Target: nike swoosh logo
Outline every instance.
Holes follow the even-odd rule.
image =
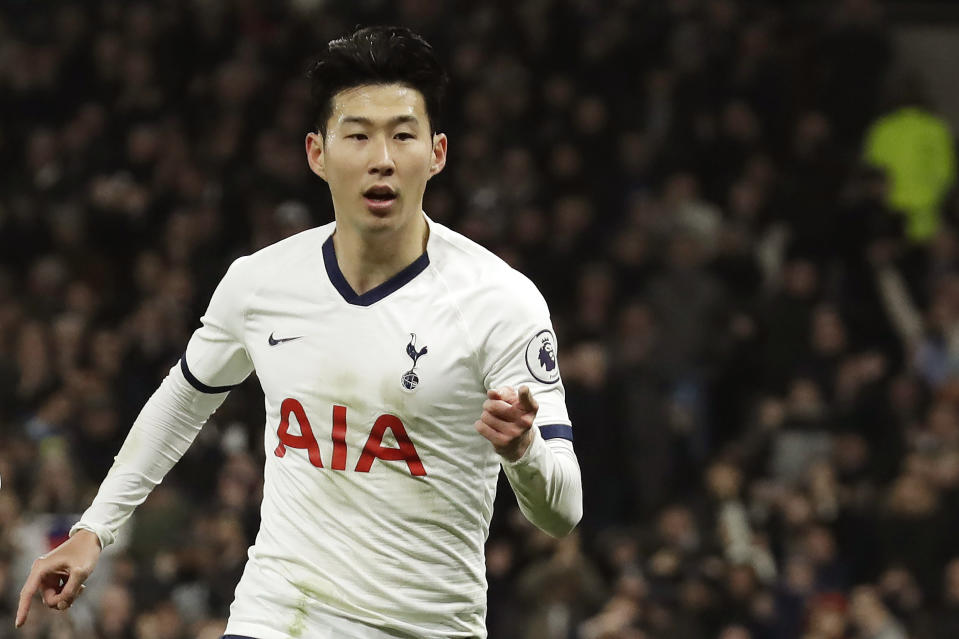
[[[272,332],[269,337],[268,342],[270,346],[275,346],[281,343],[296,340],[302,338],[302,336],[291,337],[285,338],[275,339]]]

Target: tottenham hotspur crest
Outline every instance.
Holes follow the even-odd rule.
[[[537,333],[529,342],[526,349],[526,362],[528,369],[534,378],[543,383],[551,384],[559,381],[559,372],[556,357],[555,338],[551,330],[545,329]]]
[[[415,345],[416,336],[415,333],[410,333],[411,337],[411,341],[407,346],[406,352],[413,362],[412,368],[404,373],[401,380],[403,388],[409,391],[415,390],[419,383],[419,377],[415,370],[418,359],[427,353],[429,349],[425,346],[417,352]]]

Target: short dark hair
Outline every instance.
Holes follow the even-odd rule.
[[[352,34],[330,41],[307,72],[311,83],[314,125],[325,138],[327,122],[332,113],[334,96],[340,91],[362,85],[399,83],[415,89],[422,94],[432,133],[437,132],[448,76],[436,58],[432,46],[422,37],[408,28],[392,26],[371,26],[356,30]]]

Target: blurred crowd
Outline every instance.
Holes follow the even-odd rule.
[[[453,82],[441,128],[450,135],[450,163],[427,189],[426,213],[492,249],[535,281],[551,305],[584,484],[586,515],[576,534],[557,542],[537,532],[519,515],[506,484],[501,486],[487,553],[490,639],[955,639],[959,634],[959,249],[954,138],[912,74],[901,69],[878,1],[804,2],[729,0],[544,0],[500,1],[165,0],[157,2],[7,0],[0,13],[0,638],[217,639],[258,522],[265,413],[255,377],[233,392],[177,467],[134,516],[68,615],[35,606],[29,624],[14,635],[11,614],[32,558],[59,544],[93,496],[139,409],[180,355],[231,259],[333,218],[327,189],[307,168],[302,142],[311,119],[304,71],[318,46],[362,23],[401,23],[420,30],[448,63]]]

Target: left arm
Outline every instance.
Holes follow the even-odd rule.
[[[476,430],[490,441],[502,459],[502,465],[522,511],[529,521],[545,532],[555,537],[568,535],[580,520],[583,512],[583,499],[580,469],[570,440],[559,438],[544,439],[533,423],[539,407],[528,386],[521,386],[518,392],[509,386],[489,391],[481,418],[475,424]]]

